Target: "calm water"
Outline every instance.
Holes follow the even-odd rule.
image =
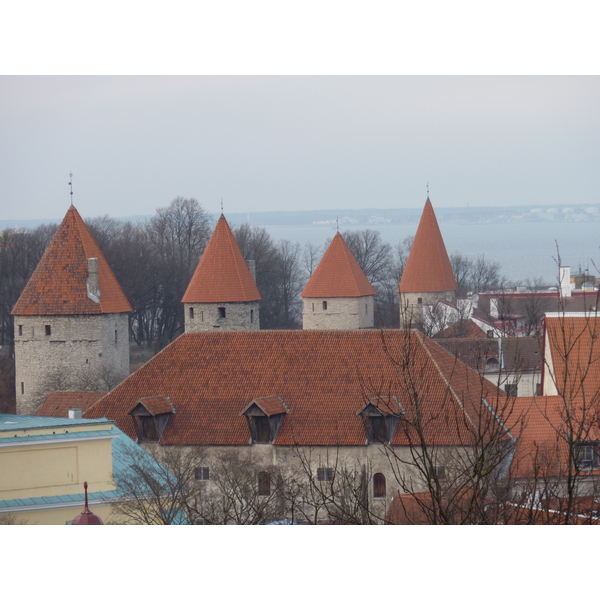
[[[593,222],[535,222],[530,223],[472,224],[441,224],[440,228],[449,254],[457,251],[469,256],[484,254],[487,259],[498,262],[502,265],[502,272],[509,280],[523,280],[540,276],[553,285],[557,284],[557,270],[556,261],[558,244],[562,264],[571,266],[572,273],[581,267],[590,269],[590,274],[599,275],[592,262],[600,268],[600,224]],[[286,239],[303,244],[309,241],[315,244],[323,244],[335,234],[335,228],[328,226],[266,226],[273,239]],[[367,227],[380,231],[383,240],[395,246],[400,241],[416,232],[416,225],[374,225]],[[365,229],[366,225],[342,226],[341,231]]]

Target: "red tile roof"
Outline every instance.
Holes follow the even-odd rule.
[[[258,406],[266,416],[270,416],[287,413],[287,408],[283,402],[282,399],[277,396],[273,396],[265,398],[259,398],[254,400],[240,413],[243,414],[253,405]]]
[[[586,407],[583,402],[566,400],[560,396],[515,397],[513,410],[506,420],[512,435],[517,438],[516,452],[510,467],[510,478],[525,478],[555,476],[566,473],[569,459],[566,438],[572,434],[577,441],[600,441],[600,426],[597,419],[597,410]]]
[[[455,291],[457,286],[448,256],[430,200],[428,197],[423,212],[399,286],[399,292],[434,292]]]
[[[12,311],[12,315],[85,315],[130,312],[132,309],[113,273],[88,229],[75,207],[71,206],[63,219],[43,256]],[[95,302],[87,295],[88,258],[97,258],[98,266],[98,287],[100,291],[99,302]]]
[[[288,408],[275,441],[276,445],[365,445],[366,433],[359,412],[370,398],[395,395],[409,417],[414,415],[414,401],[398,368],[390,358],[407,361],[413,380],[418,381],[427,440],[442,444],[468,443],[465,421],[476,419],[482,397],[497,397],[498,389],[435,344],[416,332],[408,330],[302,331],[257,331],[188,333],[181,336],[133,374],[86,413],[86,417],[105,416],[116,421],[118,427],[135,439],[136,433],[129,413],[142,396],[168,395],[176,411],[170,418],[160,443],[167,445],[247,445],[249,438],[247,422],[241,414],[254,399],[279,396]],[[399,424],[393,439],[394,444],[408,443],[406,429]]]
[[[65,391],[64,391],[55,391],[48,394],[44,402],[37,412],[37,416],[68,418],[68,411],[72,408],[78,408],[84,411],[89,408],[99,400],[106,395],[106,392]]]
[[[463,338],[467,339],[480,338],[487,338],[487,334],[470,319],[462,319],[439,332],[434,337],[434,339]]]
[[[341,234],[337,232],[303,291],[300,295],[307,298],[334,298],[357,297],[375,295],[375,291],[344,240]]]
[[[163,414],[167,414],[174,413],[175,411],[170,401],[170,398],[165,396],[153,396],[155,397],[141,398],[139,402],[151,415],[155,416]]]
[[[558,393],[569,398],[580,398],[588,403],[600,404],[600,318],[595,313],[575,315],[557,313],[545,315],[545,332],[544,345],[550,350],[553,369],[553,376],[544,368],[544,390],[548,390],[549,378],[555,383]]]
[[[210,241],[201,258],[182,300],[186,303],[216,303],[258,301],[261,297],[256,285],[239,247],[224,216],[220,216]]]

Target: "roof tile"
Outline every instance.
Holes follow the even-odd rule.
[[[81,315],[131,312],[132,309],[110,267],[77,210],[71,205],[63,219],[38,265],[12,311],[13,315]],[[99,302],[94,301],[87,295],[88,258],[98,258],[98,287],[100,291]]]
[[[340,233],[337,232],[304,289],[300,295],[307,298],[342,298],[367,296],[377,294],[359,265]]]
[[[429,198],[427,198],[423,212],[399,286],[399,293],[416,292],[434,292],[455,291],[457,286],[441,233]]]
[[[182,300],[185,303],[214,303],[259,301],[261,296],[234,236],[224,216],[220,216],[212,236],[200,260]]]

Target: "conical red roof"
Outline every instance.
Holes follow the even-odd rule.
[[[356,297],[376,295],[375,291],[344,240],[341,234],[337,232],[303,291],[300,297],[313,298],[328,298]]]
[[[224,216],[220,216],[212,236],[201,258],[182,300],[185,303],[215,303],[256,301],[261,300],[261,296],[234,236]]]
[[[106,314],[130,312],[132,309],[113,273],[87,227],[75,207],[71,205],[29,281],[12,311],[12,315],[71,315]],[[88,297],[88,258],[96,258],[98,263],[98,275],[99,303]]]
[[[423,212],[399,286],[399,292],[438,292],[455,291],[457,286],[451,266],[433,209],[429,198],[427,198]]]

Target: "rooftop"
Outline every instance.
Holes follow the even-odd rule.
[[[182,300],[185,303],[214,303],[260,301],[261,296],[239,247],[225,217],[221,215],[210,240],[200,260]]]
[[[71,206],[68,210],[29,281],[23,291],[12,312],[13,315],[81,315],[106,314],[130,312],[132,309],[113,273],[93,237],[75,207]],[[93,300],[88,293],[88,262],[89,258],[96,258],[98,263],[98,290],[97,301]]]

